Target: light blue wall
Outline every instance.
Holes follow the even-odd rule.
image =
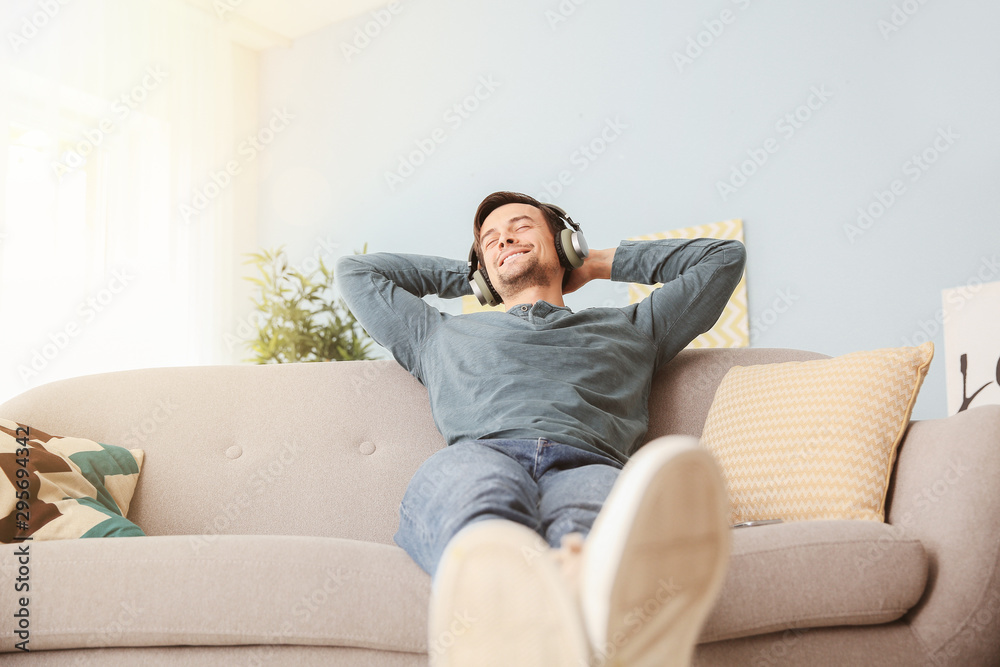
[[[573,0],[485,2],[481,0],[402,0],[388,25],[349,61],[343,50],[374,17],[367,14],[308,35],[288,49],[272,49],[261,57],[261,118],[282,107],[295,114],[294,125],[269,147],[262,169],[259,240],[265,246],[287,243],[293,260],[317,252],[317,238],[334,239],[342,253],[361,248],[466,257],[473,211],[484,195],[501,188],[525,191],[559,203],[583,226],[593,247],[611,247],[624,237],[736,217],[745,221],[749,299],[755,346],[804,348],[832,355],[921,342],[930,335],[938,350],[913,416],[923,419],[945,416],[944,341],[937,318],[943,288],[1000,278],[999,258],[1000,94],[1000,4],[987,0],[813,3],[752,1]],[[566,301],[572,307],[626,302],[622,286],[592,284]],[[391,188],[386,178],[419,143],[434,139],[445,138],[412,174]],[[898,179],[893,203],[865,230],[851,238],[846,227],[857,223],[859,207],[876,206]],[[738,189],[724,197],[717,186],[751,155],[767,158]],[[459,122],[450,108],[476,92],[484,79],[499,84],[494,91],[481,86],[474,110]],[[608,142],[592,162],[577,151],[606,130]],[[569,182],[557,196],[544,188],[565,170]],[[686,64],[676,57],[700,39],[705,46]],[[911,160],[925,151],[937,161],[920,171]],[[797,128],[784,116],[799,113]]]

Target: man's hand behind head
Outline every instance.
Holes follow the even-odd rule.
[[[592,280],[597,279],[611,279],[611,268],[616,248],[600,250],[591,249],[589,255],[584,260],[584,264],[580,267],[571,271],[569,279],[563,290],[564,295],[573,292]]]

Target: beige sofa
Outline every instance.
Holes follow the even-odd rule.
[[[429,580],[392,541],[399,502],[410,477],[423,460],[444,444],[431,419],[426,391],[393,361],[316,364],[171,368],[110,373],[56,382],[27,392],[0,406],[0,415],[57,434],[74,435],[145,450],[146,460],[129,515],[149,537],[32,543],[30,570],[31,594],[30,654],[13,651],[14,546],[0,545],[0,660],[5,665],[297,665],[426,665]],[[861,521],[816,521],[734,530],[732,559],[723,592],[702,635],[697,665],[1000,665],[1000,406],[975,408],[948,419],[912,423],[899,454],[887,524]],[[682,352],[654,381],[649,438],[668,433],[699,434],[717,385],[729,366],[818,358],[817,354],[787,350],[744,349]]]

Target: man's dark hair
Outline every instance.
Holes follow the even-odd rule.
[[[533,206],[541,210],[546,221],[555,239],[566,226],[555,212],[536,199],[526,194],[508,191],[498,191],[489,195],[480,203],[474,218],[474,249],[481,262],[483,262],[483,255],[480,240],[481,229],[485,220],[493,211],[502,206],[513,203],[525,204]],[[572,269],[566,268],[563,279],[563,287],[565,287]]]

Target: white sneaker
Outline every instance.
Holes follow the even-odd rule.
[[[500,520],[485,520],[474,523],[460,531],[448,544],[434,577],[429,616],[429,652],[431,667],[584,667],[590,663],[589,645],[574,594],[549,546],[537,533],[515,522]]]
[[[593,666],[624,665],[631,667],[688,667],[700,632],[721,587],[729,555],[728,499],[721,473],[711,453],[698,446],[696,437],[670,435],[646,444],[631,457],[616,482],[584,545],[580,587],[582,613],[593,651]]]

